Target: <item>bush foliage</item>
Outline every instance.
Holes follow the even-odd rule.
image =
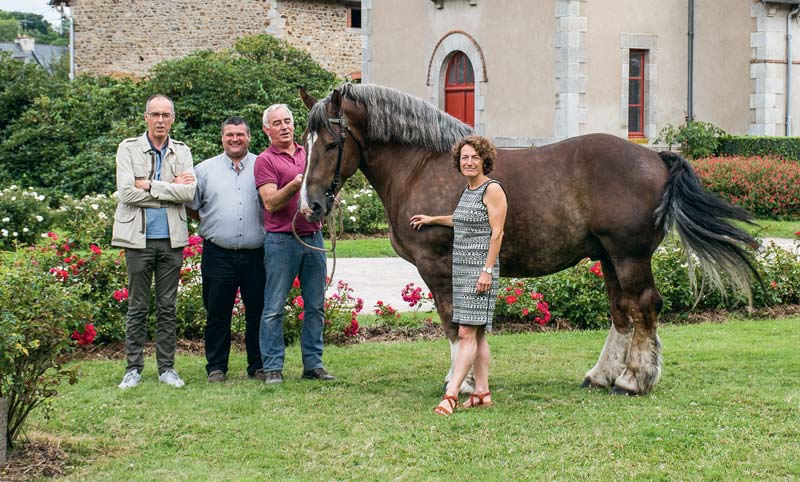
[[[800,219],[800,163],[774,158],[750,157],[730,157],[728,158],[708,158],[696,160],[693,164],[705,187],[733,203],[746,209],[757,216],[784,219]]]
[[[710,123],[698,121],[690,121],[685,124],[676,127],[669,123],[663,128],[659,132],[655,142],[659,144],[666,143],[671,151],[673,145],[677,145],[681,153],[688,158],[692,159],[714,155],[717,151],[721,137],[725,135],[724,131],[718,127]]]
[[[177,60],[165,61],[154,67],[149,78],[140,81],[103,77],[80,76],[70,84],[63,75],[49,75],[43,70],[5,56],[0,58],[0,181],[55,189],[62,193],[80,197],[88,194],[109,193],[115,191],[114,162],[117,145],[125,138],[140,135],[146,127],[142,117],[146,98],[153,93],[163,93],[174,99],[176,110],[176,121],[173,130],[174,137],[190,145],[196,162],[220,153],[220,124],[229,115],[243,116],[253,128],[251,151],[258,152],[267,147],[267,140],[259,131],[263,109],[272,103],[287,103],[294,112],[298,139],[305,127],[307,113],[298,96],[297,87],[301,85],[316,96],[325,93],[336,83],[334,75],[318,66],[308,54],[272,37],[257,35],[239,39],[232,48],[221,52],[200,51]]]
[[[724,136],[719,139],[719,144],[717,154],[721,156],[740,156],[744,157],[759,156],[774,156],[797,161],[800,160],[800,137],[779,137],[757,136]]]

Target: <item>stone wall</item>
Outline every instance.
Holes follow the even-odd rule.
[[[348,8],[339,0],[294,1],[276,0],[277,9],[285,23],[283,31],[274,36],[284,39],[293,46],[310,52],[313,58],[324,68],[334,72],[343,77],[361,70],[361,29],[348,28]]]
[[[238,37],[257,33],[269,33],[311,53],[312,57],[324,67],[342,76],[360,70],[360,30],[347,28],[347,9],[342,0],[211,0],[199,2],[195,0],[72,0],[70,3],[75,20],[75,59],[77,73],[86,73],[143,76],[152,66],[166,59],[179,58],[198,50],[220,50],[230,47]]]

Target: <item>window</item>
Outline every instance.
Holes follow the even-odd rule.
[[[361,29],[361,7],[348,7],[348,28],[356,28]]]
[[[473,67],[469,59],[463,52],[457,51],[450,58],[447,69],[445,79],[445,111],[449,114],[467,124],[474,127],[474,94],[475,88]]]
[[[644,138],[645,114],[645,68],[646,50],[630,50],[629,63],[628,88],[628,136],[631,138]]]

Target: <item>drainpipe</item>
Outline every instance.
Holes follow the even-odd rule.
[[[693,113],[693,54],[694,32],[694,0],[688,0],[688,64],[687,69],[688,73],[687,86],[687,108],[686,119],[687,123],[693,121],[694,116]]]
[[[785,136],[791,136],[792,132],[791,107],[792,93],[792,38],[791,19],[796,17],[800,11],[800,5],[795,5],[792,10],[788,13],[786,23],[787,54],[786,85],[786,104],[785,109],[786,113],[785,122]]]
[[[70,81],[74,81],[75,76],[74,43],[74,19],[70,9],[69,15],[65,14],[65,9],[67,6],[67,2],[61,2],[59,9],[62,15],[62,21],[67,18],[69,21],[69,39],[70,68],[69,77]]]

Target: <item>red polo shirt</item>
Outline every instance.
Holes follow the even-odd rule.
[[[296,175],[304,173],[306,153],[302,146],[295,143],[295,153],[291,155],[275,147],[271,146],[260,154],[255,161],[254,171],[256,187],[271,183],[277,185],[278,189],[282,188],[294,179]],[[299,189],[285,206],[277,212],[270,212],[264,209],[264,228],[266,232],[292,233],[292,220],[298,208],[300,193]],[[317,222],[312,223],[301,213],[296,216],[295,229],[299,235],[309,235],[321,229],[321,224]]]

